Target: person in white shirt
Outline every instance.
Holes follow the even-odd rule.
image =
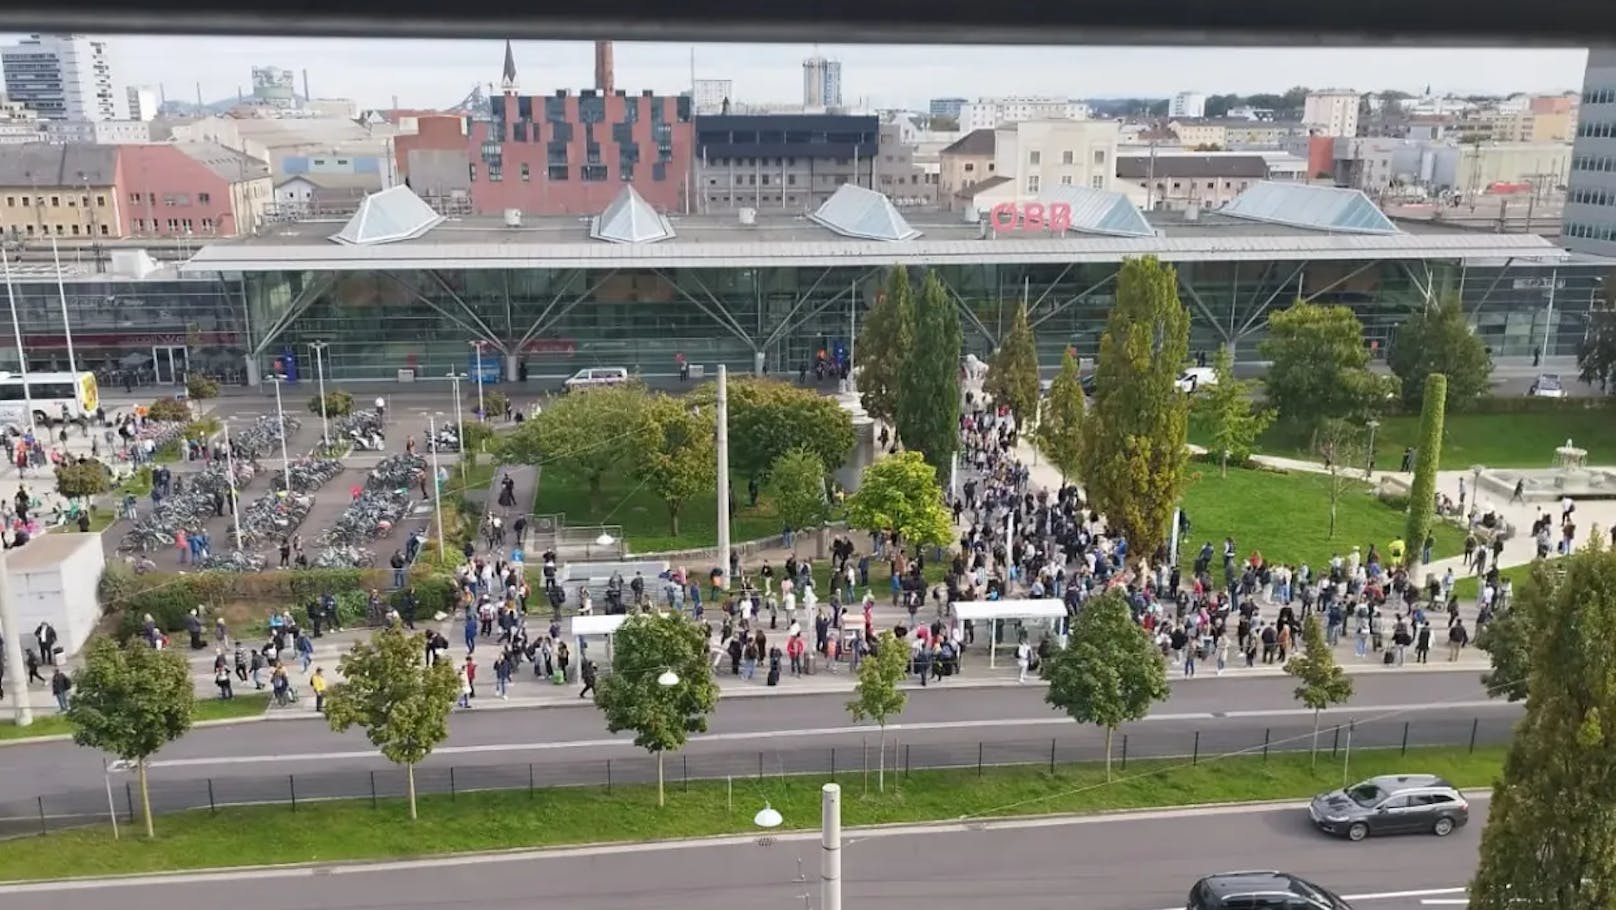
[[[1024,640],[1018,644],[1016,652],[1016,659],[1018,670],[1018,683],[1025,684],[1032,654],[1031,646]]]

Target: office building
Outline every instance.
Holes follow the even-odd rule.
[[[941,117],[952,119],[958,122],[963,106],[967,103],[967,99],[961,98],[938,98],[930,100],[928,112],[932,118]]]
[[[1316,135],[1336,137],[1350,137],[1357,136],[1361,95],[1352,90],[1325,90],[1308,94],[1305,99],[1302,123]]]
[[[726,79],[696,79],[693,86],[695,114],[699,116],[709,116],[727,113],[726,108],[733,100],[733,81]]]
[[[1022,121],[1060,119],[1084,120],[1090,117],[1089,105],[1081,102],[1051,97],[1009,96],[994,98],[979,98],[962,105],[958,121],[959,128],[963,131],[979,129],[994,129],[1003,125]]]
[[[1589,52],[1583,87],[1577,133],[1574,144],[1561,241],[1572,250],[1616,257],[1616,48],[1592,48]]]
[[[40,142],[45,138],[43,134],[44,124],[35,112],[19,102],[0,97],[0,145],[10,145]]]
[[[23,103],[46,120],[108,120],[116,118],[111,71],[104,42],[73,34],[35,34],[12,46],[0,49],[0,64],[4,69],[6,94],[11,100]]]
[[[881,133],[879,118],[872,116],[773,114],[703,117],[696,124],[698,182],[702,211],[737,209],[809,211],[824,203],[846,182],[870,189],[877,173]]]
[[[159,96],[157,91],[149,86],[129,86],[126,91],[128,106],[128,120],[149,122],[157,117],[159,106]]]
[[[1179,210],[1220,208],[1270,175],[1264,157],[1256,154],[1215,154],[1183,154],[1121,157],[1117,162],[1118,189],[1140,208],[1148,210],[1160,209]]]
[[[803,106],[805,111],[842,107],[842,85],[841,62],[827,59],[817,54],[803,61]]]
[[[1168,117],[1175,119],[1197,119],[1205,117],[1206,98],[1205,94],[1194,92],[1179,92],[1169,101]]]

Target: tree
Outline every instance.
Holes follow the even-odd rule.
[[[871,531],[895,531],[906,544],[944,546],[953,538],[952,515],[944,505],[936,471],[918,452],[906,451],[882,458],[864,469],[859,488],[845,501],[850,526]]]
[[[1413,584],[1419,584],[1418,573],[1423,544],[1430,531],[1434,511],[1445,414],[1446,390],[1446,377],[1439,372],[1426,375],[1421,415],[1420,434],[1417,448],[1414,475],[1411,485],[1404,540],[1409,554],[1408,577]]]
[[[1361,483],[1352,472],[1353,466],[1362,463],[1367,464],[1367,453],[1364,446],[1358,441],[1357,434],[1352,426],[1343,421],[1332,420],[1324,423],[1317,433],[1317,450],[1324,460],[1327,475],[1328,519],[1327,537],[1333,539],[1336,532],[1340,500],[1347,494],[1359,488]]]
[[[1127,260],[1119,273],[1116,300],[1101,338],[1095,374],[1095,394],[1088,416],[1090,428],[1083,453],[1081,474],[1092,502],[1127,542],[1131,551],[1146,556],[1164,542],[1171,516],[1182,494],[1185,478],[1188,400],[1175,386],[1175,380],[1188,355],[1188,313],[1178,299],[1176,271],[1152,257]]]
[[[603,711],[609,733],[633,731],[635,745],[654,754],[657,762],[658,805],[665,805],[664,754],[683,748],[690,734],[705,732],[720,692],[712,675],[705,630],[676,613],[631,615],[613,636],[614,652],[612,670],[598,684],[594,702]]]
[[[1273,421],[1273,413],[1267,409],[1255,407],[1252,399],[1255,383],[1235,379],[1232,368],[1232,355],[1227,347],[1220,346],[1214,361],[1215,383],[1201,391],[1192,403],[1192,418],[1207,436],[1210,451],[1218,456],[1221,476],[1226,476],[1230,460],[1242,465],[1248,460],[1257,440]]]
[[[1303,650],[1285,662],[1284,671],[1300,681],[1294,692],[1295,699],[1314,711],[1310,758],[1316,767],[1320,719],[1322,710],[1333,705],[1344,703],[1351,698],[1354,686],[1351,679],[1335,660],[1333,653],[1327,644],[1315,612],[1308,610],[1302,628]]]
[[[1376,415],[1397,386],[1394,378],[1375,375],[1369,368],[1369,354],[1364,344],[1362,325],[1351,309],[1343,306],[1324,306],[1299,301],[1269,317],[1269,335],[1260,345],[1260,352],[1272,363],[1264,379],[1267,401],[1275,408],[1280,419],[1293,421],[1317,431],[1326,420],[1336,419],[1362,423]]]
[[[1039,368],[1034,337],[1028,322],[1027,307],[1023,305],[1016,307],[1011,326],[996,352],[992,356],[983,390],[997,402],[1008,405],[1019,422],[1024,425],[1032,423],[1035,419],[1039,400]]]
[[[644,408],[642,429],[635,440],[627,444],[633,451],[633,471],[637,479],[663,502],[668,512],[670,534],[679,534],[679,515],[684,504],[693,496],[715,488],[717,476],[714,412],[706,408],[695,413],[684,401],[665,395],[658,394],[648,397]]]
[[[907,704],[907,694],[899,686],[909,676],[909,649],[896,638],[891,630],[880,632],[874,652],[860,662],[853,700],[847,701],[847,709],[856,723],[874,721],[880,728],[880,737],[878,765],[878,792],[884,792],[884,763],[885,727],[892,716],[901,714]]]
[[[627,440],[643,438],[642,429],[648,394],[640,384],[630,384],[595,389],[558,398],[532,419],[524,422],[505,439],[503,457],[512,462],[538,464],[585,480],[588,484],[591,512],[598,513],[601,508],[602,478],[616,471],[635,450],[635,444]]]
[[[963,340],[957,311],[936,273],[928,271],[920,293],[911,300],[913,336],[902,363],[897,402],[896,424],[899,436],[906,448],[922,453],[928,463],[941,472],[946,471],[959,444],[960,362]]]
[[[1104,727],[1107,781],[1111,779],[1112,746],[1115,732],[1122,724],[1145,718],[1152,704],[1168,697],[1169,691],[1162,653],[1133,619],[1129,605],[1119,589],[1113,588],[1087,602],[1071,623],[1068,647],[1054,652],[1046,662],[1044,674],[1050,685],[1044,697],[1048,704],[1067,713],[1074,721]]]
[[[730,376],[727,381],[730,452],[730,467],[744,476],[763,483],[779,457],[795,449],[805,449],[819,458],[826,473],[843,466],[856,441],[851,414],[832,398],[778,379],[749,376]],[[716,404],[716,383],[706,383],[685,398],[706,407]]]
[[[795,449],[778,456],[768,473],[768,493],[781,520],[792,529],[805,529],[819,527],[829,518],[830,506],[826,493],[824,464],[817,456],[805,449]]]
[[[1404,405],[1411,410],[1422,405],[1426,376],[1436,372],[1447,376],[1446,407],[1451,410],[1462,410],[1489,391],[1492,365],[1485,343],[1471,329],[1465,317],[1461,299],[1455,294],[1445,296],[1430,307],[1414,313],[1398,330],[1396,341],[1388,355],[1388,363],[1393,373],[1399,378]]]
[[[1495,782],[1477,870],[1468,892],[1472,910],[1513,910],[1522,904],[1566,910],[1609,907],[1616,898],[1616,825],[1612,824],[1611,809],[1616,803],[1616,661],[1607,636],[1593,632],[1616,627],[1616,553],[1602,544],[1604,535],[1595,529],[1587,546],[1561,561],[1565,575],[1547,596],[1520,600],[1515,609],[1532,610],[1529,697],[1500,776]]]
[[[200,401],[218,397],[220,391],[219,384],[215,379],[203,373],[197,372],[187,373],[185,381],[188,399]]]
[[[375,633],[369,641],[357,641],[339,661],[341,681],[330,688],[325,702],[329,726],[338,733],[356,726],[363,728],[368,738],[389,761],[405,767],[410,819],[418,818],[414,768],[448,737],[448,719],[460,690],[456,669],[444,659],[428,666],[418,640],[394,626]]]
[[[81,462],[66,462],[55,469],[57,491],[62,495],[71,498],[89,497],[106,492],[111,486],[109,470],[103,462],[94,459]]]
[[[1607,306],[1590,312],[1588,330],[1578,350],[1579,379],[1591,385],[1596,385],[1607,394],[1611,392],[1613,383],[1616,383],[1616,307]]]
[[[1534,621],[1545,613],[1547,599],[1553,596],[1555,587],[1559,579],[1556,564],[1548,560],[1537,560],[1531,564],[1527,577],[1516,589],[1509,605],[1498,611],[1491,620],[1479,629],[1476,641],[1477,646],[1488,653],[1491,670],[1482,675],[1482,682],[1491,697],[1504,697],[1509,701],[1522,701],[1527,698],[1533,644],[1537,637]]]
[[[73,676],[74,690],[66,715],[75,744],[101,750],[136,765],[146,837],[155,837],[148,785],[148,764],[150,757],[191,728],[195,706],[195,691],[188,663],[180,652],[154,649],[134,640],[123,646],[107,636],[93,637],[83,656],[85,665]]]
[[[192,417],[191,409],[186,403],[172,396],[165,396],[154,400],[148,407],[147,416],[150,420],[158,422],[189,422]]]
[[[1036,427],[1036,441],[1040,451],[1061,474],[1062,482],[1080,475],[1083,445],[1086,437],[1085,395],[1081,387],[1078,362],[1069,349],[1064,356],[1060,369],[1053,380]]]
[[[307,409],[317,416],[323,413],[326,417],[331,418],[349,415],[353,412],[355,403],[352,394],[341,390],[331,390],[324,395],[324,409],[322,413],[322,399],[320,395],[311,396],[307,404]]]
[[[905,359],[912,342],[911,309],[911,289],[906,266],[895,266],[889,274],[887,285],[869,310],[857,341],[856,383],[861,395],[861,404],[872,417],[890,423],[895,421],[898,409],[898,390]]]

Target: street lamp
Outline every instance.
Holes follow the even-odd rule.
[[[462,414],[460,388],[460,380],[466,378],[466,374],[452,371],[447,375],[451,382],[455,408],[456,428],[456,436],[459,447],[459,458],[458,462],[463,484],[466,482],[466,441],[464,437],[465,427]]]
[[[314,351],[316,361],[320,407],[320,411],[322,422],[322,441],[328,452],[331,445],[329,434],[326,399],[323,381],[323,351],[329,347],[329,343],[322,340],[309,342],[310,348]]]
[[[3,237],[0,237],[0,271],[3,271],[4,281],[13,327],[23,391],[26,421],[30,432],[35,430],[34,410],[29,386],[27,358],[23,343],[9,264],[9,255],[5,252]]]
[[[279,428],[280,443],[283,459],[283,467],[286,491],[289,496],[292,491],[289,460],[286,441],[287,433],[286,419],[284,414],[281,387],[288,378],[285,373],[274,373],[271,377],[275,380],[274,384],[276,396],[277,417]]]
[[[669,688],[676,686],[680,683],[680,677],[670,669],[666,669],[657,678],[657,684],[662,687]]]
[[[233,445],[230,438],[230,420],[235,419],[229,415],[224,423],[223,432],[227,463],[227,480],[230,492],[234,535],[234,549],[240,551],[244,549],[244,543],[239,516],[239,497],[236,485],[233,457]]]
[[[1375,461],[1375,438],[1380,422],[1376,419],[1372,418],[1368,420],[1366,425],[1369,431],[1368,452],[1366,462],[1366,479],[1372,478]]]
[[[822,786],[820,898],[819,910],[841,910],[841,790],[839,784],[829,783]],[[783,816],[766,801],[764,807],[754,815],[753,823],[760,828],[773,829],[783,824]]]
[[[783,816],[766,801],[764,807],[754,815],[754,824],[759,827],[767,829],[772,829],[780,826],[783,822]]]
[[[486,420],[487,416],[484,407],[483,387],[484,379],[482,361],[482,354],[483,346],[488,343],[480,338],[469,342],[475,351],[476,359],[475,363],[476,369],[476,375],[475,379],[478,397],[478,414],[480,420]]]
[[[429,415],[429,446],[432,456],[432,463],[435,517],[438,531],[438,540],[440,555],[440,561],[447,562],[445,551],[445,531],[443,523],[441,505],[441,491],[439,459],[439,451],[440,447],[435,430],[435,415]]]

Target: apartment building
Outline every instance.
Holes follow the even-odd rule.
[[[1332,89],[1310,93],[1305,99],[1302,123],[1317,135],[1332,136],[1357,136],[1361,96],[1357,91]]]
[[[882,129],[878,117],[816,114],[766,114],[700,117],[696,130],[697,181],[699,202],[704,212],[743,208],[809,211],[824,203],[844,182],[875,189],[880,166]],[[898,161],[893,160],[893,178],[897,180]]]
[[[995,98],[979,98],[961,105],[958,121],[959,128],[964,131],[979,129],[993,129],[1007,124],[1033,120],[1087,120],[1091,113],[1089,106],[1083,102],[1051,97],[1007,96]]]
[[[941,151],[939,173],[939,198],[946,209],[961,209],[977,185],[995,176],[995,129],[978,129],[968,133]]]
[[[1077,186],[1103,190],[1114,190],[1119,127],[1114,121],[1070,120],[1044,120],[1018,123],[995,130],[995,176],[1008,178],[1013,186],[1006,191],[1017,198],[1035,197],[1046,188],[1060,185]]]
[[[1211,209],[1219,208],[1256,183],[1268,179],[1269,167],[1262,155],[1218,154],[1177,154],[1150,156],[1129,156],[1117,159],[1117,188],[1141,209],[1187,210],[1192,208]]]

